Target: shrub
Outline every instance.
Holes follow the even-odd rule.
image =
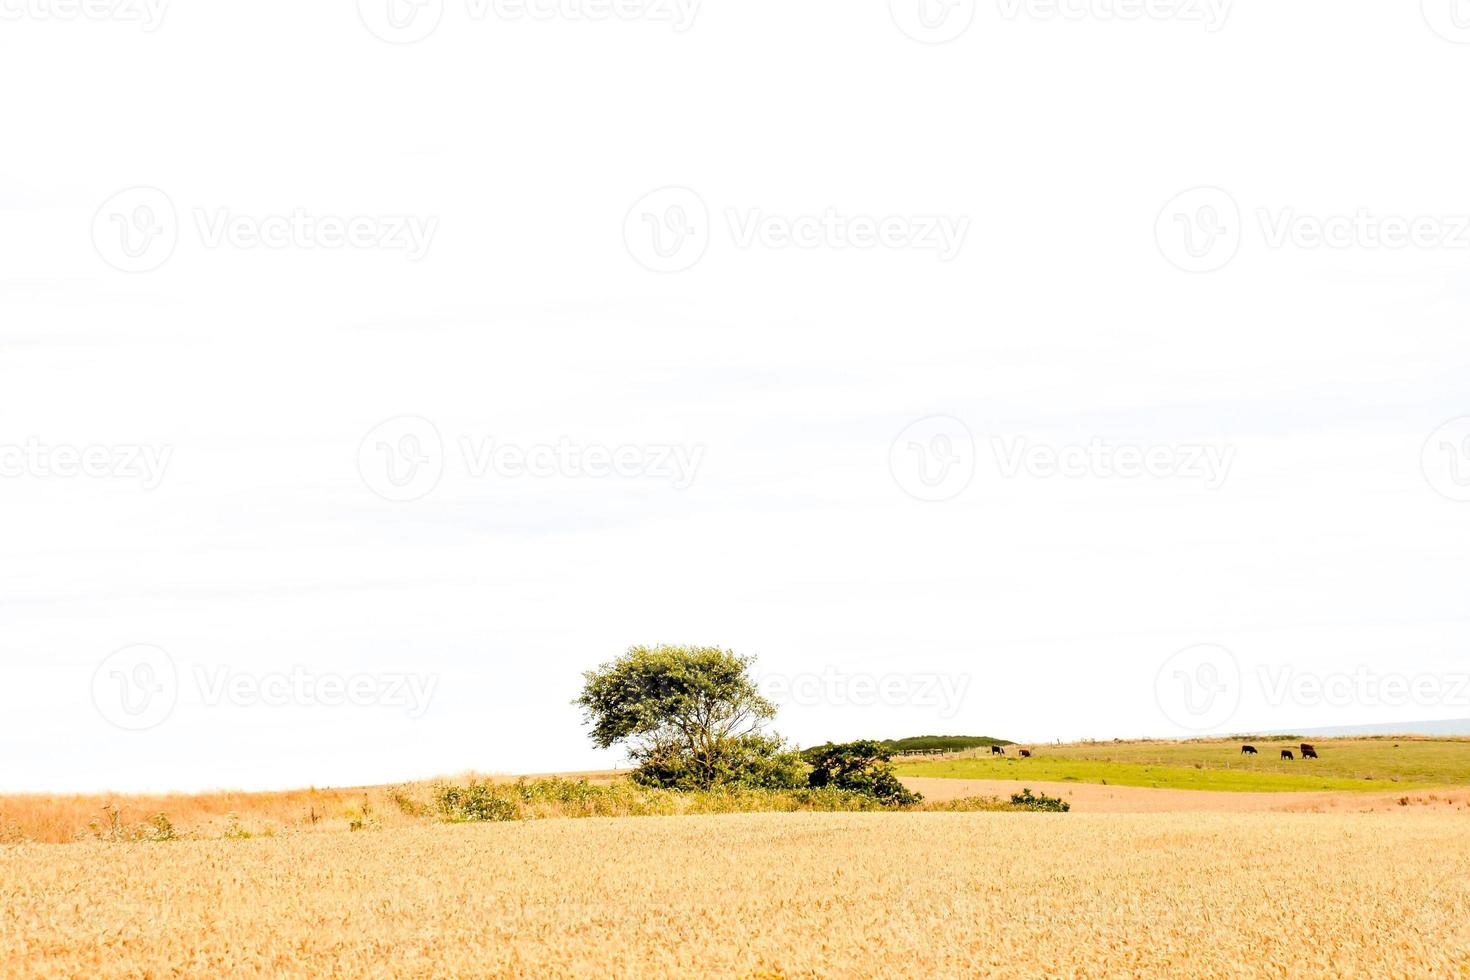
[[[148,822],[144,838],[149,841],[159,842],[177,840],[178,836],[171,822],[165,813],[158,812]]]
[[[849,743],[824,746],[812,759],[813,769],[808,778],[809,785],[815,789],[829,788],[866,795],[890,806],[904,806],[919,803],[923,797],[907,790],[894,775],[889,751],[876,741],[861,740]]]
[[[515,804],[498,793],[495,786],[487,781],[479,781],[463,786],[448,784],[436,784],[434,788],[434,799],[436,807],[442,818],[451,822],[509,821],[519,819],[519,812]]]
[[[161,842],[178,840],[178,834],[166,814],[159,812],[146,820],[135,824],[123,824],[120,808],[108,802],[102,808],[105,823],[100,825],[95,821],[89,821],[88,827],[93,836],[99,840],[130,843],[141,842]]]
[[[1063,800],[1043,794],[1039,795],[1033,795],[1031,789],[1027,788],[1020,793],[1013,794],[1010,801],[1012,805],[1029,811],[1050,812],[1069,812],[1070,804]]]
[[[633,753],[640,763],[632,774],[633,781],[642,786],[690,791],[721,786],[733,786],[764,789],[795,789],[806,785],[805,767],[797,753],[786,748],[778,736],[759,733],[750,733],[730,740],[708,758],[696,761],[683,747],[663,741]]]

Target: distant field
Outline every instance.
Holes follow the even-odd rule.
[[[927,762],[899,762],[900,775],[973,779],[1069,781],[1158,788],[1233,791],[1376,791],[1470,785],[1470,739],[1433,739],[1429,738],[1314,740],[1321,757],[1317,760],[1280,760],[1281,748],[1296,748],[1298,740],[1252,740],[1260,755],[1241,756],[1241,741],[1159,741],[1022,746],[1008,749],[1008,757],[988,756]],[[1018,758],[1018,747],[1029,747],[1033,758]]]
[[[324,977],[563,976],[877,977],[1084,976],[1453,977],[1470,973],[1470,815],[1411,811],[1369,815],[818,813],[558,820],[502,824],[408,826],[390,830],[144,844],[0,845],[0,973],[21,976],[320,976]]]

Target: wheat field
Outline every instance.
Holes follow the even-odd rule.
[[[726,976],[730,977],[1001,976],[1470,976],[1470,820],[1462,811],[1388,814],[1212,814],[772,813],[422,826],[234,840],[0,845],[0,961],[11,974],[31,976]]]

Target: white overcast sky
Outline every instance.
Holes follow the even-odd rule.
[[[78,20],[42,0],[6,0],[0,25],[0,791],[293,786],[387,781],[473,769],[514,773],[612,766],[619,752],[594,752],[572,704],[582,672],[635,643],[717,643],[754,655],[783,702],[776,729],[799,743],[928,733],[992,734],[1021,741],[1470,717],[1470,16],[1464,32],[1438,2],[1161,3],[1177,16],[1109,19],[1110,3],[1073,1],[1074,18],[1049,17],[1044,4],[707,1],[692,11],[654,3],[648,17],[594,19],[570,0],[522,16],[450,0],[385,21],[374,1],[166,6],[150,31],[114,0],[116,18]],[[631,447],[633,475],[475,473],[473,447]],[[275,247],[213,234],[274,217],[364,218],[373,245],[395,238],[398,218],[431,231],[422,255],[405,248],[326,246],[298,227]],[[1089,458],[1082,473],[1047,475],[1044,453],[1070,447],[1150,450],[1172,472],[1121,478]],[[380,454],[418,445],[438,479],[418,500],[384,499]],[[65,476],[27,453],[100,447],[116,471]],[[168,453],[154,487],[127,473],[129,447]],[[132,260],[118,250],[128,223],[165,230]],[[1402,247],[1375,245],[1397,220],[1428,219]],[[367,704],[333,704],[331,680],[371,686]],[[698,460],[691,480],[660,470],[665,446]],[[329,684],[279,697],[252,694],[283,679]],[[899,246],[851,247],[882,220]],[[931,244],[931,227],[964,230],[953,255]],[[1312,246],[1313,221],[1347,235],[1338,247]],[[1189,462],[1204,449],[1229,461],[1212,477]],[[814,247],[781,246],[781,230],[815,231]],[[687,228],[684,247],[661,258],[651,249]]]

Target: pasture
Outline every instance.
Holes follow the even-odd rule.
[[[1320,759],[1287,761],[1280,758],[1282,748],[1295,749],[1301,739],[1260,738],[1223,740],[1109,742],[1008,746],[1006,757],[966,753],[966,757],[920,762],[896,760],[899,775],[984,780],[1075,782],[1156,788],[1257,792],[1299,792],[1318,791],[1379,792],[1470,785],[1470,739],[1404,737],[1364,739],[1315,739]],[[1259,749],[1258,755],[1241,755],[1240,748],[1247,741]],[[1020,747],[1032,750],[1032,759],[1019,758]]]
[[[1252,814],[775,813],[412,826],[367,833],[327,833],[147,844],[0,845],[0,961],[17,974],[68,976],[725,976],[729,977],[1059,975],[1455,976],[1470,973],[1470,822],[1463,812],[1406,811],[1368,816]]]

